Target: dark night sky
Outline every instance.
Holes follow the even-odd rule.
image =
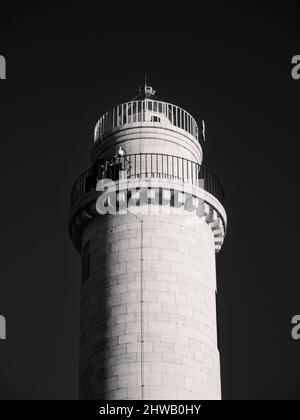
[[[300,303],[298,202],[299,186],[298,162],[300,82],[291,78],[291,57],[300,53],[300,7],[288,1],[276,1],[269,7],[257,2],[198,2],[198,10],[184,2],[162,9],[161,3],[139,3],[137,10],[127,4],[121,9],[96,6],[88,2],[26,2],[21,6],[11,0],[1,2],[0,29],[0,53],[7,58],[7,81],[0,81],[0,117],[2,201],[1,210],[0,313],[7,318],[8,339],[0,342],[0,399],[77,399],[80,269],[80,261],[68,236],[67,227],[70,188],[75,179],[88,165],[95,122],[100,115],[113,105],[133,98],[146,70],[161,99],[175,103],[191,112],[199,122],[203,117],[207,123],[206,165],[222,179],[226,194],[225,206],[229,217],[228,234],[223,248],[217,259],[223,395],[224,399],[300,399],[300,343],[291,339],[291,317],[300,313]]]

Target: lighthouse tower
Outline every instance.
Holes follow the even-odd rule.
[[[217,333],[216,292],[216,266],[215,257],[223,244],[227,220],[223,206],[224,192],[219,180],[202,164],[203,156],[201,145],[204,127],[199,130],[197,123],[189,113],[175,105],[157,100],[153,89],[145,83],[135,99],[115,107],[103,115],[96,124],[94,145],[91,155],[91,167],[78,178],[72,189],[69,228],[71,238],[82,259],[80,349],[80,399],[135,399],[139,400],[184,399],[221,399],[220,368]]]

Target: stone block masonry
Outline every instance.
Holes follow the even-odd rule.
[[[143,223],[134,215],[109,215],[101,217],[90,223],[84,233],[83,246],[89,242],[90,258],[90,275],[82,287],[81,324],[80,397],[86,399],[158,399],[217,399],[221,398],[219,357],[217,346],[217,335],[215,294],[216,286],[214,236],[210,226],[197,220],[192,226],[186,225],[184,217],[178,209],[178,214],[166,215],[143,215]]]

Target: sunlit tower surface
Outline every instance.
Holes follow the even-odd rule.
[[[134,100],[117,106],[104,114],[97,122],[91,160],[92,166],[78,178],[72,189],[69,227],[71,238],[82,259],[79,393],[81,399],[221,399],[220,368],[217,334],[216,293],[216,270],[215,255],[221,248],[225,235],[227,220],[223,206],[224,192],[219,180],[202,165],[203,155],[201,145],[204,125],[199,129],[195,120],[188,112],[174,105],[157,100],[153,89],[145,83]]]

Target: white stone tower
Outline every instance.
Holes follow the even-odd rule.
[[[201,165],[203,157],[197,124],[191,115],[177,106],[157,100],[153,89],[145,84],[134,100],[115,107],[100,118],[95,129],[95,141],[91,156],[92,166],[75,181],[72,192],[69,230],[72,239],[82,258],[80,362],[80,399],[156,399],[221,399],[220,368],[217,335],[215,254],[221,249],[226,229],[226,214],[222,204],[224,196],[222,186],[216,177]]]

